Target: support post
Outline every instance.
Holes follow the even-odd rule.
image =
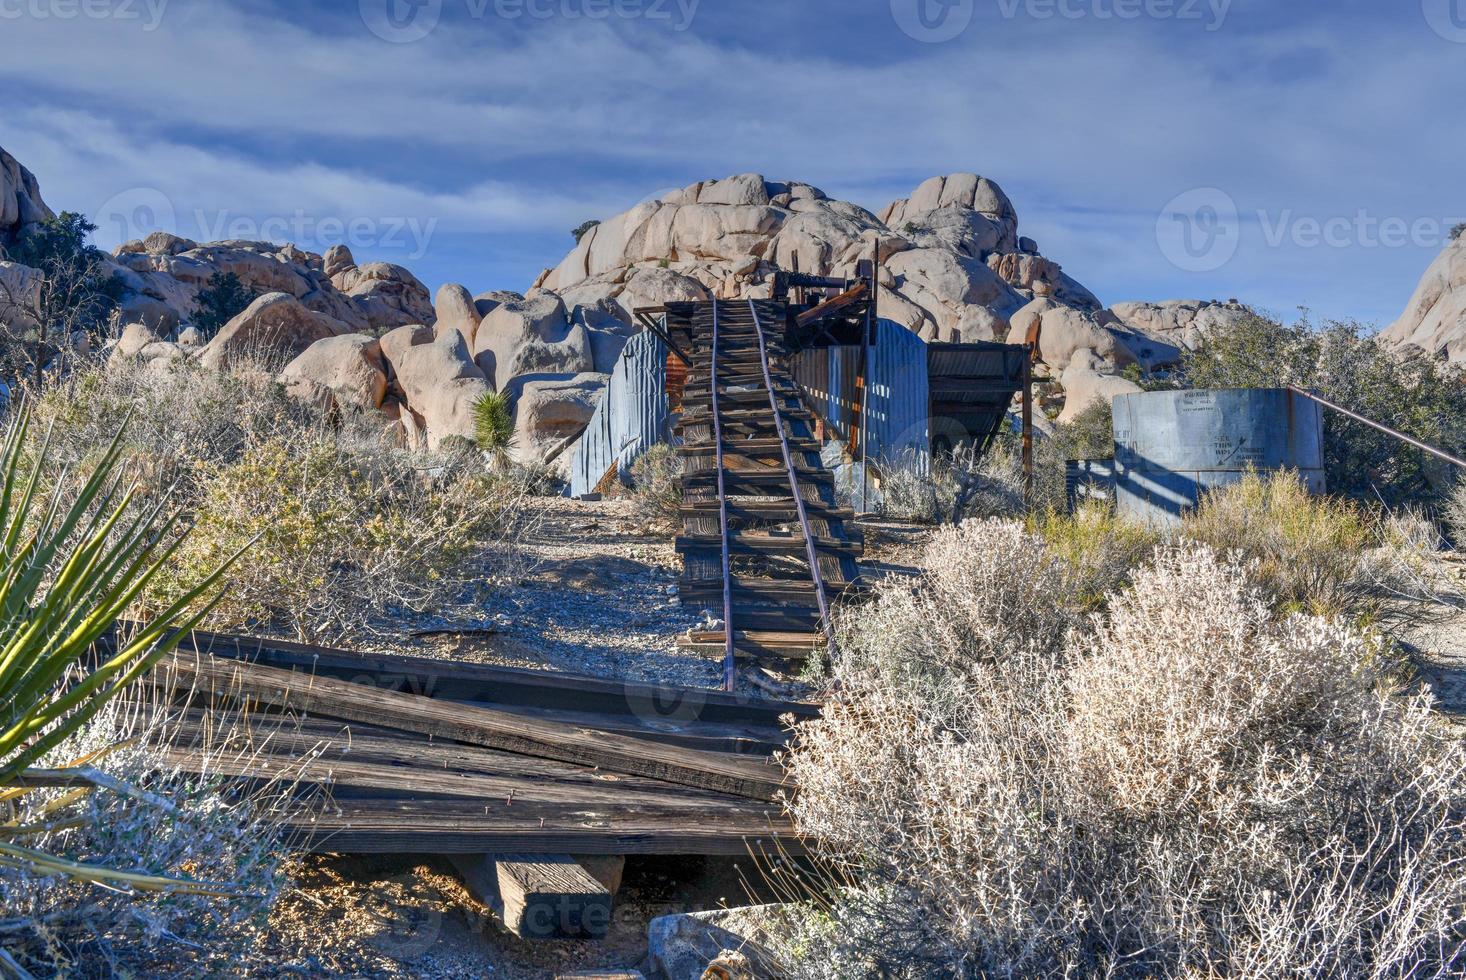
[[[877,296],[878,282],[879,238],[873,243],[870,292],[865,328],[863,332],[863,345],[861,379],[860,453],[862,486],[861,491],[861,506],[863,511],[869,512],[868,419],[870,350],[878,322],[876,318],[878,300]]]
[[[1032,370],[1034,354],[1034,346],[1029,344],[1025,346],[1023,370],[1022,406],[1022,460],[1024,479],[1025,506],[1032,509],[1034,490],[1033,428]]]

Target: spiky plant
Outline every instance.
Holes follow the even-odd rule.
[[[476,440],[479,448],[486,452],[501,454],[510,447],[513,431],[512,410],[508,394],[504,392],[490,392],[478,397],[473,406]]]
[[[74,496],[68,496],[62,479],[49,491],[42,488],[50,447],[49,434],[34,453],[26,453],[29,415],[23,410],[10,420],[0,447],[0,800],[9,800],[42,788],[71,787],[61,798],[74,800],[97,788],[145,796],[88,767],[86,758],[62,768],[34,769],[36,763],[86,725],[97,712],[173,650],[209,611],[218,584],[233,556],[128,637],[112,636],[113,625],[142,597],[185,538],[165,500],[146,507],[134,507],[135,489],[124,489],[117,471],[122,449],[121,431]],[[119,871],[69,861],[14,843],[36,830],[0,824],[0,864],[40,874],[62,874],[132,889],[227,894],[226,886]]]

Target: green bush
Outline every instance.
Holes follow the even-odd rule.
[[[257,297],[255,293],[244,286],[236,274],[214,272],[203,289],[198,294],[190,323],[208,338],[212,338],[223,326],[246,309]]]
[[[632,495],[635,510],[640,519],[664,527],[681,527],[682,485],[683,466],[680,452],[666,444],[657,444],[639,458],[631,467]]]
[[[1422,355],[1405,355],[1384,345],[1357,323],[1328,321],[1316,329],[1305,316],[1291,326],[1254,312],[1231,326],[1208,332],[1197,349],[1187,354],[1176,384],[1196,388],[1241,388],[1301,386],[1371,419],[1458,455],[1466,451],[1466,390],[1460,370]],[[1445,496],[1450,482],[1445,466],[1413,447],[1339,414],[1325,411],[1325,464],[1330,490],[1362,500],[1381,501],[1392,507],[1410,503],[1437,503]]]

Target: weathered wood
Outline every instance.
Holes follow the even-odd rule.
[[[429,800],[335,800],[323,812],[289,819],[285,826],[305,848],[328,853],[435,854],[509,853],[517,848],[537,853],[710,855],[738,856],[775,847],[791,854],[804,853],[804,844],[790,821],[771,807],[767,820],[757,824],[746,815],[727,816],[624,806],[614,811],[609,809],[506,805],[503,801]]]
[[[574,858],[567,855],[542,855],[511,854],[487,856],[494,864],[502,920],[508,930],[523,939],[598,939],[605,937],[611,922],[613,897],[609,889],[588,873]]]
[[[320,676],[329,676],[430,697],[647,718],[661,723],[667,715],[704,721],[780,727],[780,718],[790,714],[803,718],[817,717],[819,708],[812,704],[751,698],[704,689],[586,677],[577,675],[439,660],[425,657],[366,653],[311,646],[282,640],[250,638],[198,631],[190,635],[179,649],[209,653],[221,658],[238,659],[286,669],[303,669]]]
[[[203,690],[223,696],[243,696],[275,705],[346,720],[374,723],[521,754],[578,764],[759,799],[773,799],[782,787],[782,771],[765,761],[665,745],[626,736],[568,726],[483,707],[471,707],[255,664],[247,665],[196,654],[174,653],[159,666],[194,679]]]

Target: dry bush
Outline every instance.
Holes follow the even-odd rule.
[[[266,359],[239,357],[224,371],[205,370],[185,361],[163,372],[124,362],[86,367],[59,385],[34,394],[37,433],[48,433],[58,462],[79,467],[104,449],[124,417],[132,416],[125,435],[129,477],[139,482],[144,500],[167,491],[197,527],[158,593],[165,600],[192,575],[259,536],[231,574],[231,586],[205,625],[214,629],[282,633],[313,642],[362,641],[393,633],[425,616],[479,615],[483,587],[514,572],[519,543],[539,519],[531,498],[540,487],[537,473],[510,466],[487,466],[478,452],[415,454],[385,444],[377,420],[361,417],[332,420],[288,395]]]
[[[1237,483],[1206,494],[1198,507],[1185,516],[1178,534],[1225,552],[1233,552],[1251,561],[1253,579],[1283,610],[1328,615],[1348,613],[1374,615],[1388,599],[1421,597],[1422,564],[1434,545],[1422,549],[1428,538],[1414,530],[1401,534],[1412,521],[1406,517],[1376,515],[1343,498],[1311,495],[1295,472],[1280,471],[1266,475],[1248,473]]]
[[[866,670],[870,651],[838,664],[841,687],[820,721],[802,727],[790,764],[802,791],[790,809],[848,879],[839,899],[790,938],[788,951],[808,977],[1124,976],[1129,977],[1456,976],[1466,936],[1466,749],[1438,725],[1424,696],[1407,696],[1390,686],[1390,665],[1371,640],[1342,623],[1314,617],[1277,618],[1238,560],[1189,543],[1160,551],[1109,604],[1110,613],[1056,646],[1050,623],[1003,615],[1005,656],[978,659],[962,649],[973,612],[948,600],[922,603],[933,650],[897,636],[891,655],[955,666],[943,676],[924,668],[924,687],[900,683],[900,672]],[[1054,560],[1037,539],[995,524],[965,543],[984,550],[1007,541],[1004,568],[1047,567]],[[920,623],[909,589],[886,585],[865,615],[871,638],[890,626]],[[1013,593],[1011,581],[992,572],[966,578],[965,606],[1003,608]]]
[[[220,554],[230,554],[254,541],[231,572],[229,586],[207,622],[217,629],[287,631],[308,642],[335,642],[391,629],[393,621],[483,602],[475,587],[485,581],[490,546],[516,534],[526,503],[521,482],[464,465],[421,474],[399,452],[381,450],[372,455],[320,436],[288,444],[274,440],[251,448],[236,462],[205,467],[205,489],[193,512],[195,527],[158,589],[160,602],[171,598],[175,584],[187,583]]]
[[[1024,508],[1021,461],[1007,444],[998,444],[981,457],[970,447],[960,447],[951,454],[939,454],[928,460],[909,452],[880,466],[880,513],[887,518],[925,523],[959,523],[966,519],[1017,515]]]
[[[260,940],[268,911],[289,884],[281,816],[295,788],[280,783],[242,793],[237,785],[178,771],[148,746],[167,717],[155,707],[114,702],[45,760],[56,765],[96,755],[90,765],[120,783],[126,792],[96,790],[79,797],[71,790],[38,790],[4,803],[7,818],[24,825],[56,827],[27,837],[26,845],[108,867],[233,885],[239,894],[229,898],[107,889],[61,876],[36,877],[19,868],[0,868],[0,946],[33,976],[186,976],[243,974],[268,965]]]
[[[681,527],[682,484],[683,467],[681,456],[677,449],[663,442],[650,448],[631,467],[632,490],[631,497],[636,515],[642,521],[662,527]]]
[[[1065,567],[1069,581],[1068,590],[1085,610],[1101,608],[1110,593],[1129,583],[1132,572],[1149,558],[1162,538],[1154,528],[1118,517],[1111,506],[1091,502],[1078,507],[1072,515],[1050,509],[1032,516],[1027,521],[1031,530],[1045,542],[1049,550]]]
[[[1066,571],[1041,542],[1016,523],[990,519],[939,529],[926,549],[922,563],[926,570],[918,580],[893,582],[882,591],[878,601],[846,613],[838,624],[842,676],[874,676],[896,687],[912,685],[938,697],[954,679],[1032,648],[1051,650],[1059,647],[1073,619],[1068,598]]]

